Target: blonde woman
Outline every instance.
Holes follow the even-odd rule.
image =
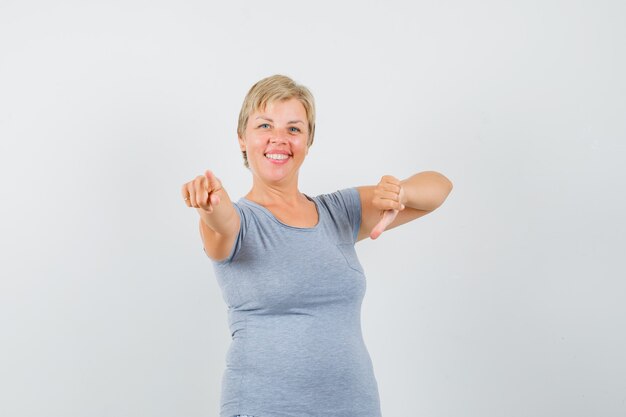
[[[222,381],[220,417],[381,417],[377,383],[370,357],[361,334],[360,310],[366,287],[365,275],[354,248],[355,243],[368,237],[375,239],[385,230],[394,228],[431,212],[442,204],[452,189],[452,183],[443,175],[433,171],[418,173],[402,181],[385,174],[377,185],[346,188],[332,193],[311,197],[301,192],[298,185],[299,171],[313,142],[315,129],[315,109],[313,96],[307,88],[282,75],[275,75],[259,81],[249,91],[241,108],[237,132],[244,163],[252,175],[252,187],[246,196],[233,203],[222,183],[210,170],[183,185],[182,196],[188,207],[195,207],[200,217],[199,226],[205,252],[211,260],[226,304],[232,341],[228,351]]]

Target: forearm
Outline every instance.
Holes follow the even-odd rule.
[[[416,174],[402,181],[401,182],[404,193],[404,200],[402,202],[405,206],[421,210],[426,210],[430,211],[435,209],[443,203],[454,186],[449,179],[443,175],[435,171],[425,171]]]

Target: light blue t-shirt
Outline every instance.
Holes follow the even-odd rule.
[[[348,188],[336,192],[307,198],[316,204],[319,221],[315,227],[302,228],[285,225],[262,206],[244,198],[233,204],[241,220],[241,227],[229,257],[213,264],[217,279],[228,308],[228,317],[232,340],[226,358],[226,368],[223,374],[220,417],[232,417],[240,414],[263,417],[381,417],[378,389],[371,360],[362,336],[361,325],[361,304],[366,291],[366,278],[354,248],[361,220],[361,206],[358,189]]]

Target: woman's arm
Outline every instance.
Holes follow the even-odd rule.
[[[370,237],[374,240],[384,230],[388,230],[406,223],[429,213],[441,206],[453,188],[451,181],[443,175],[434,171],[423,171],[401,181],[391,176],[383,176],[380,182],[375,186],[357,186],[360,196],[362,211],[360,228],[357,241]],[[391,222],[385,227],[383,223],[379,225],[385,211],[389,211],[384,219]]]
[[[208,169],[204,175],[199,175],[193,180],[183,185],[182,190],[182,195],[188,207],[195,207],[200,216],[199,227],[205,253],[213,260],[219,261],[227,258],[233,246],[240,228],[240,219],[228,194],[217,177]]]

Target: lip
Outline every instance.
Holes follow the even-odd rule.
[[[264,156],[268,154],[283,154],[291,156],[293,155],[289,152],[285,150],[268,150],[268,151],[264,153]]]

